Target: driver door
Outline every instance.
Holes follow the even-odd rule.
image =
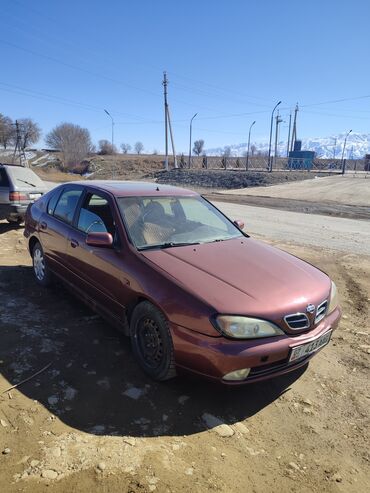
[[[118,245],[120,241],[116,221],[115,212],[110,201],[110,197],[102,192],[88,191],[83,200],[79,211],[77,211],[73,233],[69,239],[67,249],[68,261],[71,266],[77,284],[82,292],[99,305],[101,309],[111,316],[122,319],[125,297],[125,288],[122,282],[122,262],[117,248],[105,248],[86,245],[86,240],[88,232],[109,232],[114,237],[114,244]]]

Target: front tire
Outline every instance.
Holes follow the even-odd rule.
[[[131,318],[130,327],[130,333],[133,352],[138,362],[145,373],[155,380],[160,381],[167,380],[176,376],[174,353],[172,338],[170,332],[168,322],[164,316],[157,308],[145,300],[135,307]]]
[[[43,250],[41,245],[38,241],[34,246],[32,252],[33,270],[36,281],[40,285],[45,287],[51,285],[51,274],[46,262]]]

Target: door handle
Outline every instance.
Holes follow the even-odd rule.
[[[70,242],[72,248],[75,248],[79,246],[79,244],[77,240],[73,239],[71,239]]]
[[[47,223],[44,221],[43,220],[40,224],[40,226],[42,230],[46,230],[47,228]]]

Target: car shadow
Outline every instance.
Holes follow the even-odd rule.
[[[185,376],[163,383],[154,382],[144,375],[133,358],[128,340],[76,299],[59,283],[48,289],[41,288],[34,282],[31,268],[24,266],[0,267],[0,294],[2,301],[0,312],[0,355],[2,375],[10,386],[15,385],[50,364],[46,370],[19,386],[15,392],[19,391],[30,399],[38,401],[49,411],[70,427],[96,435],[133,436],[190,435],[205,430],[207,426],[202,418],[205,413],[211,414],[227,424],[232,424],[253,416],[281,396],[304,372],[306,367],[268,381],[240,387],[228,387]],[[1,393],[7,388],[0,388]]]
[[[0,221],[0,234],[4,234],[10,231],[15,230],[22,229],[24,228],[24,224],[14,223],[10,223],[2,221]]]

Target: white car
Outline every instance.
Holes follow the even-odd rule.
[[[3,164],[0,163],[0,220],[6,219],[11,223],[22,223],[28,206],[47,192],[47,188],[42,180],[29,168],[17,165]]]

